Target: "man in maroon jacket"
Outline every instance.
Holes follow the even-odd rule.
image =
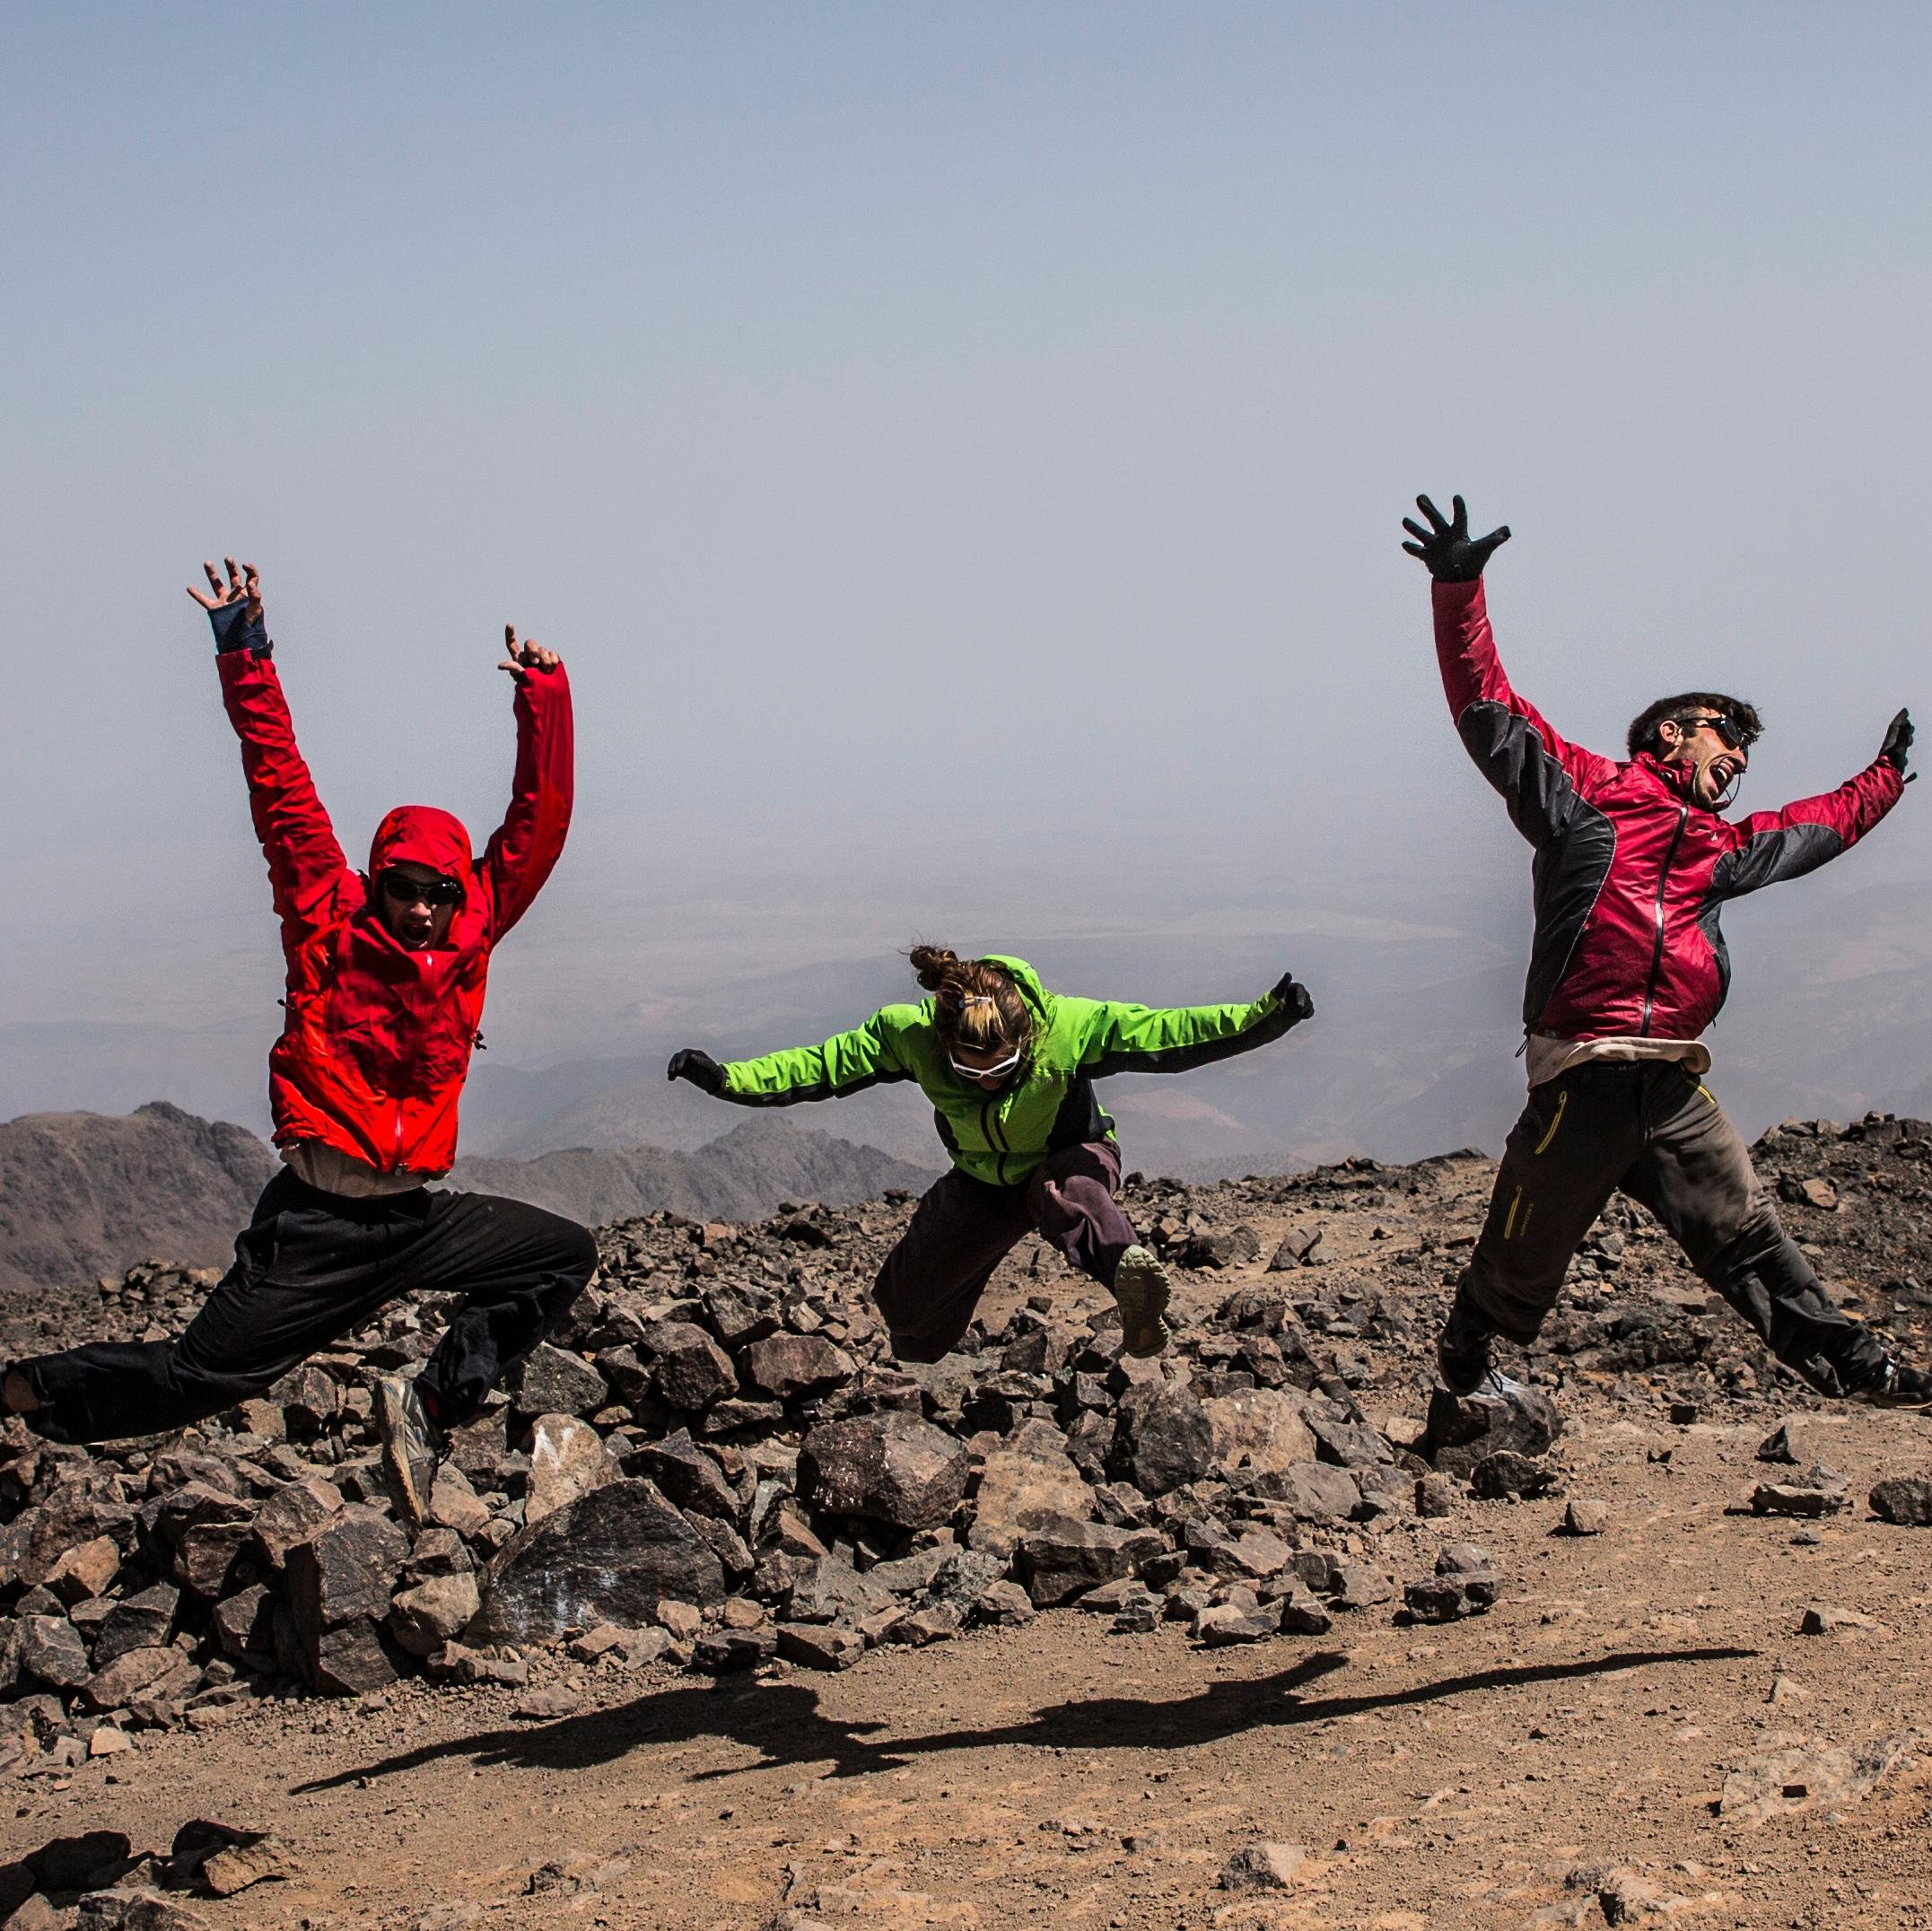
[[[236,1247],[236,1262],[182,1334],[171,1342],[98,1343],[15,1364],[0,1383],[0,1403],[57,1442],[83,1442],[172,1430],[258,1394],[310,1353],[365,1324],[402,1292],[460,1291],[465,1301],[417,1377],[382,1376],[374,1388],[387,1467],[403,1507],[421,1520],[441,1434],[478,1408],[505,1364],[532,1347],[587,1282],[598,1262],[594,1242],[582,1227],[520,1201],[429,1189],[456,1158],[458,1104],[478,1031],[491,952],[532,903],[560,856],[569,822],[573,774],[569,681],[556,655],[505,630],[519,742],[510,809],[479,860],[460,821],[433,807],[398,807],[377,827],[366,873],[348,865],[298,748],[272,654],[256,570],[228,562],[226,583],[206,564],[210,593],[189,590],[211,616],[223,701],[239,738],[255,826],[265,853],[287,964],[284,1029],[270,1053],[270,1101],[284,1169],[269,1183]]]
[[[1492,1337],[1529,1344],[1552,1306],[1575,1249],[1618,1187],[1651,1210],[1694,1266],[1799,1376],[1822,1391],[1896,1406],[1932,1402],[1932,1376],[1893,1360],[1870,1330],[1840,1312],[1781,1224],[1738,1135],[1702,1081],[1712,1060],[1699,1038],[1725,999],[1730,969],[1718,920],[1725,901],[1814,869],[1866,834],[1901,797],[1913,727],[1900,710],[1873,764],[1832,792],[1729,822],[1719,814],[1746,768],[1761,721],[1748,703],[1715,692],[1688,692],[1651,703],[1630,725],[1627,761],[1618,762],[1566,742],[1507,681],[1487,616],[1480,573],[1508,529],[1472,540],[1461,497],[1447,520],[1423,496],[1405,548],[1430,569],[1438,656],[1452,714],[1464,744],[1534,848],[1534,930],[1524,1008],[1530,1097],[1508,1141],[1483,1229],[1438,1344],[1438,1368],[1454,1393],[1471,1393],[1490,1376]]]

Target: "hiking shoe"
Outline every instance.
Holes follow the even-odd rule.
[[[1121,1254],[1112,1289],[1121,1313],[1126,1352],[1141,1359],[1158,1355],[1172,1338],[1172,1331],[1165,1316],[1171,1291],[1165,1264],[1147,1247],[1137,1243]]]
[[[442,1450],[442,1436],[427,1413],[415,1381],[399,1376],[382,1376],[375,1383],[375,1418],[381,1439],[381,1458],[386,1479],[397,1503],[418,1527],[427,1520],[431,1490]]]
[[[1888,1359],[1879,1375],[1868,1385],[1851,1391],[1851,1398],[1876,1407],[1923,1409],[1932,1405],[1932,1373]]]
[[[1486,1382],[1504,1380],[1492,1367],[1491,1350],[1495,1331],[1467,1309],[1459,1298],[1453,1306],[1437,1341],[1438,1371],[1446,1388],[1454,1395],[1469,1396],[1484,1390]]]

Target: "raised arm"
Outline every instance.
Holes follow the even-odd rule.
[[[1436,645],[1445,691],[1459,736],[1477,766],[1507,802],[1514,823],[1532,843],[1543,843],[1566,828],[1579,795],[1615,773],[1615,763],[1565,740],[1511,686],[1500,664],[1480,576],[1488,558],[1511,534],[1506,525],[1480,540],[1469,537],[1464,500],[1456,495],[1453,518],[1446,520],[1427,496],[1417,502],[1430,528],[1405,519],[1403,526],[1414,537],[1403,547],[1423,560],[1430,570]]]
[[[1084,1000],[1063,1001],[1080,1009],[1081,1066],[1096,1078],[1127,1072],[1179,1072],[1221,1061],[1273,1042],[1313,1014],[1313,1001],[1306,988],[1286,974],[1274,988],[1254,1002],[1176,1009],[1150,1009],[1140,1005]]]
[[[1907,780],[1905,773],[1913,731],[1908,712],[1901,710],[1891,723],[1877,757],[1862,772],[1831,792],[1793,802],[1779,810],[1751,815],[1730,827],[1737,841],[1733,850],[1719,860],[1711,878],[1714,894],[1730,898],[1804,875],[1840,854],[1872,828],[1901,800]]]
[[[490,839],[478,869],[492,900],[491,940],[500,939],[524,914],[550,875],[563,850],[570,821],[573,791],[573,720],[568,677],[557,655],[528,640],[519,645],[513,626],[506,625],[504,668],[515,678],[516,758],[511,804],[502,825]]]
[[[275,909],[283,925],[284,948],[292,948],[361,899],[361,881],[346,863],[294,738],[292,721],[275,665],[256,569],[229,561],[225,585],[211,563],[204,565],[213,595],[190,586],[189,593],[208,613],[214,632],[223,703],[240,741],[253,821],[268,865]]]
[[[908,1079],[914,1075],[895,1049],[892,1035],[921,1016],[919,1007],[885,1008],[859,1028],[835,1035],[818,1045],[778,1051],[752,1060],[721,1064],[702,1052],[688,1048],[674,1054],[666,1070],[669,1079],[685,1079],[719,1098],[748,1106],[782,1106],[847,1096],[875,1085]]]

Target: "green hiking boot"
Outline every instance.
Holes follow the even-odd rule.
[[[1165,1264],[1147,1247],[1137,1243],[1121,1254],[1112,1290],[1121,1313],[1126,1352],[1141,1359],[1158,1355],[1172,1338],[1172,1329],[1165,1317],[1171,1291]]]
[[[374,1384],[375,1420],[380,1432],[384,1474],[396,1503],[419,1528],[428,1518],[432,1486],[443,1450],[442,1436],[427,1413],[415,1381],[399,1376],[382,1376]]]

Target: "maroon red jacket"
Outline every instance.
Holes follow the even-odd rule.
[[[1728,990],[1729,963],[1718,921],[1725,901],[1812,870],[1853,844],[1900,800],[1904,778],[1883,758],[1833,791],[1731,823],[1693,800],[1689,770],[1643,753],[1622,764],[1566,742],[1510,686],[1500,666],[1480,581],[1432,585],[1436,642],[1446,691],[1460,737],[1480,769],[1506,800],[1517,827],[1534,846],[1534,932],[1523,1011],[1529,1030],[1574,1040],[1621,1035],[1694,1039],[1714,1018]]]
[[[518,746],[511,808],[479,862],[473,862],[469,835],[457,817],[432,807],[405,806],[389,812],[377,830],[366,875],[348,867],[299,749],[271,655],[243,647],[217,656],[225,707],[240,738],[253,817],[266,855],[287,967],[285,1029],[270,1053],[270,1095],[276,1144],[319,1140],[383,1171],[445,1172],[456,1158],[458,1104],[482,1014],[490,951],[527,910],[560,857],[571,816],[573,718],[564,669],[525,671],[514,696]],[[443,943],[421,952],[404,948],[369,904],[372,878],[398,861],[422,863],[459,879],[465,891]]]

